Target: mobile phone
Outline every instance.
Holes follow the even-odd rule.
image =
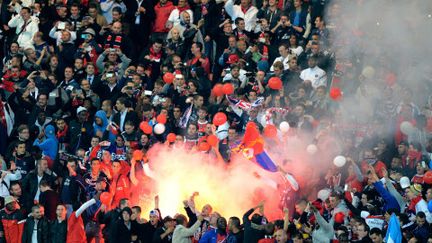
[[[87,39],[87,34],[81,34],[81,38],[83,39]]]
[[[144,93],[144,95],[152,95],[152,91],[148,90],[145,90]]]
[[[348,184],[345,184],[344,187],[344,191],[348,191]]]
[[[115,52],[117,50],[114,48],[110,48],[110,52]]]
[[[110,78],[114,76],[114,74],[112,73],[107,73],[106,76],[108,78]]]

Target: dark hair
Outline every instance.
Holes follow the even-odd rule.
[[[234,22],[237,26],[238,25],[240,21],[244,21],[244,19],[240,17],[237,17]]]
[[[382,230],[378,228],[373,228],[371,229],[369,234],[371,235],[375,234],[376,235],[382,236],[383,234]]]
[[[27,7],[22,7],[21,10],[26,10],[30,13],[32,13],[32,12],[31,8]]]
[[[230,217],[229,219],[231,220],[231,224],[238,229],[240,229],[241,225],[240,219],[239,218],[234,216],[235,217]]]
[[[132,212],[131,208],[127,207],[126,207],[122,209],[121,213],[123,214],[123,212],[127,212],[130,216],[132,213]]]
[[[140,211],[142,211],[140,206],[133,206],[132,209],[134,209],[140,213],[142,212]]]
[[[176,219],[176,224],[179,225],[183,225],[186,221],[187,223],[187,219],[186,216],[182,215],[184,214],[180,214],[176,216],[175,221]]]
[[[199,42],[195,42],[192,44],[195,44],[200,50],[201,52],[203,49],[203,44]]]
[[[45,187],[50,186],[47,180],[41,180],[39,184],[39,186],[41,186]]]

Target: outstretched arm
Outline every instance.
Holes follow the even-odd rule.
[[[82,205],[81,206],[75,213],[77,218],[89,207],[96,203],[96,201],[94,198],[86,202]]]

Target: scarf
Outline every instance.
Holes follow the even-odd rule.
[[[68,131],[68,125],[66,124],[64,128],[64,130],[60,131],[62,130],[57,131],[56,136],[57,139],[60,139],[61,137],[65,137]]]
[[[150,52],[149,54],[151,55],[149,55],[151,59],[158,60],[160,60],[162,56],[162,52],[161,51],[157,53],[154,51],[153,47],[150,47]]]
[[[182,7],[177,6],[178,12],[179,10],[179,15],[184,11],[185,11],[190,9],[189,5],[184,5],[186,6]]]
[[[250,9],[251,5],[247,6],[246,8],[243,8],[241,5],[241,10],[245,15],[246,13],[249,9]]]

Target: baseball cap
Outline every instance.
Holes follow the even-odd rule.
[[[230,54],[226,63],[229,64],[231,64],[239,62],[239,58],[238,55],[234,54]]]
[[[7,196],[6,198],[5,196],[4,203],[6,205],[10,203],[15,202],[16,202],[15,198],[12,196]]]
[[[415,193],[421,193],[422,191],[422,186],[419,184],[414,184],[410,186],[410,190]]]
[[[410,187],[411,183],[410,185],[410,179],[407,177],[405,176],[400,178],[400,182],[399,182],[402,189],[406,189],[406,188]]]
[[[90,35],[94,36],[97,34],[95,32],[92,28],[88,28],[84,30],[83,33],[84,34],[92,34]]]
[[[151,210],[149,214],[151,216],[155,216],[159,218],[160,216],[159,211],[157,210]]]
[[[77,109],[77,114],[81,113],[80,112],[86,111],[88,110],[84,107],[83,106],[79,106]]]

